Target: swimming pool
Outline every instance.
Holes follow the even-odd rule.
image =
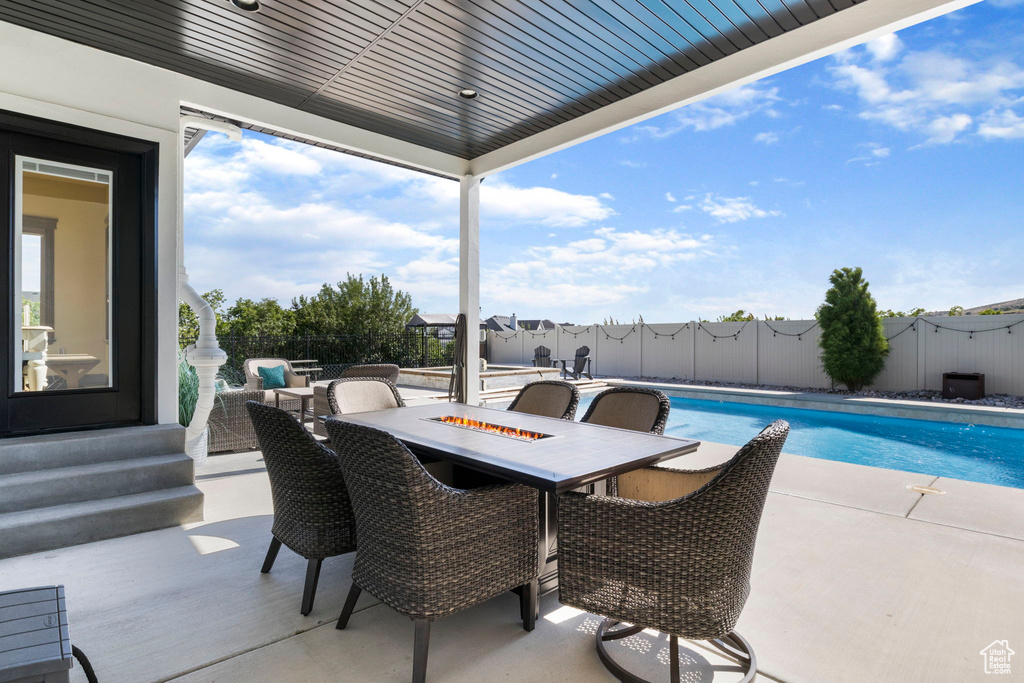
[[[785,452],[819,458],[1020,488],[1024,488],[1024,429],[1016,429],[822,411],[671,397],[672,408],[665,434],[741,446],[773,420],[784,419],[790,423],[791,431],[784,448]],[[583,416],[593,397],[584,397],[576,415]]]

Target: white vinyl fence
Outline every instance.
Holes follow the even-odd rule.
[[[604,376],[724,381],[794,387],[828,387],[832,384],[820,367],[819,328],[814,320],[792,321],[700,322],[655,324],[567,326],[545,331],[487,332],[487,358],[491,364],[531,365],[535,347],[546,346],[555,358],[572,358],[579,347],[589,346],[593,371]],[[1024,315],[888,318],[882,322],[891,347],[885,369],[872,387],[886,391],[940,390],[943,372],[978,372],[986,374],[986,392],[1024,395]]]

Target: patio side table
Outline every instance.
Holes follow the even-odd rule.
[[[314,396],[314,389],[311,385],[310,387],[295,387],[274,389],[275,395],[275,406],[279,408],[283,396],[286,399],[297,399],[301,402],[298,417],[301,424],[306,425],[307,417],[312,417],[309,405]]]

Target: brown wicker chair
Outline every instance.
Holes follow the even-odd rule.
[[[312,609],[322,562],[324,558],[345,554],[356,549],[356,525],[344,478],[336,455],[313,438],[297,419],[283,410],[250,400],[247,406],[265,461],[270,482],[274,508],[273,535],[261,572],[270,572],[282,544],[308,560],[301,614],[308,615]]]
[[[561,603],[607,617],[597,631],[597,650],[604,665],[622,681],[643,681],[617,664],[605,648],[605,642],[628,636],[647,628],[669,634],[671,680],[679,682],[678,639],[705,640],[739,661],[746,671],[745,683],[756,676],[756,658],[748,642],[733,631],[749,592],[749,580],[757,531],[773,470],[790,428],[786,421],[775,421],[743,447],[726,464],[703,470],[678,470],[661,467],[645,468],[619,476],[619,498],[566,493],[559,498],[559,587]],[[619,621],[633,625],[628,628],[610,631]]]
[[[252,422],[246,408],[247,401],[264,402],[264,392],[258,391],[233,390],[218,392],[215,397],[215,402],[209,416],[209,429],[208,452],[252,450],[259,446]]]
[[[313,408],[314,412],[314,433],[320,436],[327,436],[326,429],[318,418],[324,415],[346,414],[394,408],[405,407],[405,403],[393,383],[383,378],[368,376],[338,379],[326,384],[318,384],[314,386]]]
[[[536,491],[515,483],[469,490],[453,489],[432,478],[403,444],[386,432],[330,418],[326,424],[331,441],[335,443],[355,512],[359,542],[352,576],[353,584],[336,628],[345,629],[362,589],[416,622],[412,681],[424,682],[430,626],[434,619],[458,612],[513,589],[521,587],[521,615],[525,631],[534,628],[535,616],[532,606],[537,589],[538,508]]]
[[[243,361],[243,372],[246,380],[245,389],[249,391],[259,391],[263,392],[262,402],[266,404],[275,404],[275,398],[274,389],[263,389],[263,381],[258,372],[259,367],[270,367],[285,366],[284,376],[286,388],[301,388],[309,385],[309,379],[306,375],[296,372],[290,361],[279,358],[250,358]],[[281,400],[279,407],[286,410],[293,411],[300,411],[301,401],[297,399]]]
[[[663,434],[671,407],[668,397],[661,391],[639,387],[623,386],[608,389],[595,396],[587,411],[581,421],[600,425],[656,434]]]
[[[613,387],[595,396],[581,422],[663,435],[671,407],[668,397],[661,391],[639,387]],[[607,480],[607,490],[610,495],[617,495],[617,477],[612,477]]]
[[[397,384],[400,371],[399,365],[389,364],[365,364],[350,366],[342,370],[340,378],[379,378],[387,380],[393,384]]]
[[[508,407],[509,411],[570,420],[574,420],[576,411],[580,398],[579,390],[571,383],[558,380],[541,380],[530,383],[523,387]]]

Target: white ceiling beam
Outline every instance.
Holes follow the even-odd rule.
[[[867,0],[859,4],[765,41],[599,109],[471,160],[469,172],[479,177],[490,175],[634,124],[717,94],[843,50],[879,36],[896,31],[970,5],[979,0]]]

